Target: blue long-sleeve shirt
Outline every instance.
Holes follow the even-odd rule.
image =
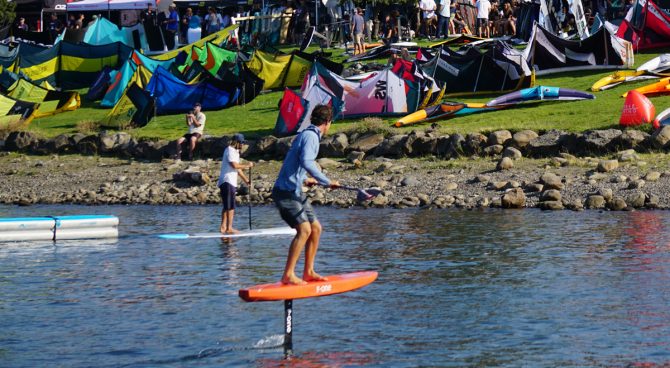
[[[274,185],[276,189],[284,191],[292,191],[299,195],[301,194],[303,182],[307,179],[307,172],[322,185],[326,186],[330,185],[330,179],[325,176],[318,168],[315,161],[319,151],[319,143],[321,136],[320,130],[315,125],[310,125],[297,136],[288,152],[281,168],[277,179]]]

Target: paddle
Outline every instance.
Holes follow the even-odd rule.
[[[251,199],[252,179],[252,170],[250,166],[249,168],[249,182],[248,187],[249,185],[248,192],[248,206],[249,228],[251,231],[252,227],[251,206]]]
[[[352,191],[357,191],[357,201],[361,202],[370,200],[382,193],[381,189],[370,188],[366,189],[362,189],[348,186],[341,185],[333,189],[342,189]],[[324,186],[329,188],[331,186]]]

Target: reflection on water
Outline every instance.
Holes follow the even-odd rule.
[[[359,291],[328,297],[294,301],[294,355],[290,361],[282,359],[283,303],[243,303],[237,296],[238,288],[278,280],[283,269],[289,238],[160,240],[149,234],[211,231],[218,226],[220,210],[215,206],[152,207],[144,206],[122,207],[38,206],[27,208],[0,206],[0,217],[92,213],[119,215],[121,223],[119,240],[0,244],[0,365],[11,367],[60,366],[263,366],[319,367],[360,366],[612,366],[663,365],[669,361],[670,233],[664,225],[670,215],[666,212],[564,212],[473,210],[316,209],[325,229],[316,270],[328,274],[370,269],[381,271],[377,282]],[[252,223],[255,228],[283,225],[273,207],[253,207]],[[241,229],[249,222],[245,210],[235,217]]]

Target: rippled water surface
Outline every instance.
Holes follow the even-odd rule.
[[[220,209],[215,206],[158,207],[144,206],[123,207],[37,206],[27,208],[0,206],[0,217],[79,214],[115,214],[121,219],[119,240],[0,244],[0,367],[218,367],[222,366],[379,367],[451,366],[620,366],[670,363],[670,212],[580,212],[421,210],[379,210],[316,208],[325,229],[316,269],[326,274],[372,269],[381,272],[377,281],[365,288],[345,294],[294,302],[294,356],[287,363],[282,351],[283,303],[245,303],[236,296],[238,288],[278,280],[283,269],[289,238],[246,238],[227,243],[218,239],[159,240],[150,233],[215,231]],[[283,225],[273,207],[254,207],[252,212],[253,228]],[[247,208],[239,208],[236,223],[240,229],[248,226]]]

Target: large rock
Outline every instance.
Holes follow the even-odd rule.
[[[661,129],[657,129],[652,135],[650,139],[652,144],[654,148],[661,149],[667,148],[670,144],[669,145],[670,139],[670,125],[664,125]]]
[[[617,160],[621,162],[628,162],[635,161],[639,160],[639,157],[634,149],[628,149],[626,150],[617,152]]]
[[[646,194],[640,191],[635,191],[629,195],[626,200],[626,201],[631,207],[636,208],[640,208],[644,207],[646,199]]]
[[[94,155],[99,153],[99,137],[96,135],[90,135],[85,137],[78,141],[77,145],[77,151],[82,154],[87,155]]]
[[[642,149],[646,148],[649,144],[650,134],[637,130],[632,129],[628,129],[623,132],[616,140],[616,144],[619,149]]]
[[[288,152],[289,151],[292,144],[296,137],[297,136],[288,136],[290,137],[286,137],[280,138],[278,139],[276,145],[276,155],[281,158],[285,157]]]
[[[17,132],[11,132],[5,141],[5,150],[10,151],[25,151],[29,150],[32,145],[37,144],[39,140],[36,134],[30,132],[24,131],[19,131]]]
[[[543,192],[540,196],[540,201],[556,201],[560,202],[562,199],[561,192],[555,189],[551,189]]]
[[[544,174],[543,174],[540,179],[541,183],[544,185],[544,189],[551,189],[562,190],[564,186],[560,177],[559,177],[555,174],[549,172]]]
[[[420,185],[420,181],[416,178],[412,176],[409,176],[402,179],[400,184],[403,186],[416,186]]]
[[[70,144],[74,147],[76,147],[77,143],[82,139],[86,137],[86,135],[82,133],[74,133],[76,134],[72,134],[69,138],[70,140]]]
[[[658,180],[660,178],[661,174],[660,172],[656,171],[650,171],[652,172],[648,172],[644,177],[645,180],[650,182],[654,182]]]
[[[232,138],[227,136],[221,137],[206,136],[200,140],[196,146],[196,151],[199,151],[200,157],[205,158],[221,158],[225,150],[229,145]],[[239,155],[243,155],[242,150]]]
[[[462,147],[464,154],[469,156],[474,155],[480,155],[483,149],[487,144],[488,138],[482,134],[478,133],[471,133],[466,135],[465,140],[462,145]]]
[[[453,157],[458,157],[464,155],[463,144],[465,140],[464,136],[458,133],[455,133],[448,138],[448,139],[443,146],[438,141],[438,153],[448,158]]]
[[[512,160],[516,160],[522,158],[522,154],[520,150],[516,148],[512,147],[506,147],[503,152],[502,155],[504,157],[508,157],[512,159]]]
[[[501,204],[503,208],[524,208],[526,201],[526,196],[521,188],[515,188],[505,193],[501,198]]]
[[[605,207],[606,203],[605,198],[599,195],[589,195],[586,200],[585,207],[591,209],[601,209]]]
[[[101,153],[112,153],[119,152],[123,150],[127,150],[131,144],[132,138],[130,134],[123,132],[119,132],[112,134],[105,131],[99,133],[98,138],[98,151]]]
[[[401,157],[406,155],[405,143],[409,137],[406,135],[398,134],[384,139],[374,150],[374,155],[380,157]]]
[[[510,131],[506,130],[499,130],[493,132],[489,134],[487,143],[489,146],[492,145],[505,145],[508,141],[512,139],[512,135]]]
[[[435,153],[438,141],[438,137],[431,135],[424,135],[417,138],[411,142],[411,152],[413,156],[421,156],[430,155]]]
[[[404,156],[405,155],[415,155],[413,151],[413,143],[418,139],[427,135],[424,131],[412,131],[411,133],[407,135],[406,139],[403,142],[402,148]]]
[[[262,156],[274,156],[276,152],[277,137],[272,136],[267,136],[257,139],[253,148],[253,153]]]
[[[496,156],[502,153],[504,148],[502,145],[491,145],[484,148],[483,153],[487,156]]]
[[[507,157],[502,157],[495,168],[499,171],[506,170],[513,168],[513,161],[511,158]]]
[[[599,172],[609,172],[614,170],[618,168],[619,164],[617,160],[600,160],[596,169]]]
[[[73,146],[71,145],[71,141],[70,137],[64,134],[62,134],[48,140],[45,144],[46,148],[52,153],[62,153],[69,152],[73,150]]]
[[[531,130],[523,130],[515,133],[512,137],[512,144],[518,148],[523,149],[528,145],[530,141],[537,138],[538,134]]]
[[[558,155],[562,148],[562,137],[567,133],[557,130],[551,130],[533,139],[528,143],[527,148],[530,156],[535,157],[549,157]]]
[[[348,148],[350,150],[365,152],[367,154],[371,153],[375,148],[384,141],[384,135],[380,133],[369,133],[364,135],[357,138]]]
[[[344,157],[347,151],[348,153],[348,147],[349,143],[347,135],[344,133],[338,133],[331,136],[327,136],[322,139],[320,145],[320,149],[319,154],[323,157]]]
[[[621,197],[615,196],[617,197],[613,197],[613,199],[607,203],[607,207],[612,210],[615,211],[619,211],[624,210],[627,206],[626,201]]]
[[[605,130],[598,130],[588,131],[579,136],[578,139],[580,153],[585,155],[594,154],[603,154],[614,150],[618,138],[622,135],[622,131],[617,129],[609,129]]]
[[[160,161],[166,152],[166,148],[169,142],[164,140],[158,141],[143,140],[134,145],[131,152],[132,156],[141,159],[146,159],[154,161]]]
[[[321,158],[316,161],[322,169],[333,169],[338,167],[342,165],[337,161],[327,158]]]
[[[543,210],[563,210],[564,208],[563,203],[560,201],[551,200],[549,201],[545,201],[538,203],[538,207]]]
[[[179,181],[197,185],[206,185],[210,183],[211,179],[207,173],[200,172],[200,171],[194,168],[189,168],[189,169],[175,173],[173,175],[173,181]]]

